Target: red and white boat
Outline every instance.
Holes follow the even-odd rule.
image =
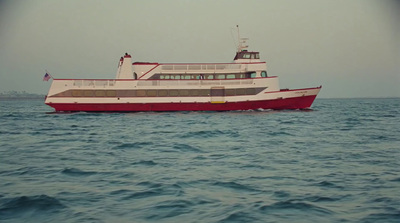
[[[150,111],[222,111],[268,109],[280,110],[285,109],[306,109],[310,107],[322,87],[289,90],[279,88],[279,80],[277,76],[267,76],[266,62],[260,61],[259,52],[251,52],[246,50],[247,46],[243,46],[245,41],[240,41],[236,55],[232,63],[165,63],[131,62],[131,56],[127,53],[120,59],[115,79],[53,79],[45,103],[59,112],[85,111],[90,112],[127,112]]]

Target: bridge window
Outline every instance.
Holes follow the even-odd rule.
[[[261,73],[261,77],[267,77],[267,72],[266,71],[262,71]]]

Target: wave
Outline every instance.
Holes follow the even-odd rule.
[[[87,176],[97,174],[97,172],[93,171],[85,171],[75,168],[66,168],[62,170],[61,173],[64,174],[72,176]]]
[[[290,211],[295,210],[307,212],[312,212],[316,213],[330,215],[334,213],[328,209],[320,207],[319,206],[308,203],[291,200],[286,200],[288,201],[281,201],[268,205],[261,206],[259,209],[264,212],[274,212],[279,210],[286,211]]]
[[[4,220],[16,217],[20,217],[20,215],[25,214],[31,215],[40,214],[40,212],[54,212],[58,210],[66,208],[67,207],[57,199],[53,197],[46,195],[39,195],[35,196],[23,196],[1,200],[0,209],[0,220]]]
[[[400,177],[398,178],[396,178],[389,181],[396,182],[400,182]]]
[[[132,163],[132,165],[142,165],[149,166],[153,166],[157,165],[157,163],[151,160],[143,160],[136,162]]]
[[[342,189],[345,187],[341,186],[340,186],[328,181],[322,181],[313,185],[316,185],[314,186],[326,187],[331,188]]]
[[[261,220],[255,217],[254,218],[254,214],[251,214],[246,212],[240,211],[238,211],[231,214],[225,218],[217,222],[223,223],[228,222],[257,222]]]
[[[395,212],[397,213],[377,213],[371,214],[364,218],[363,218],[361,222],[377,222],[394,223],[398,223],[400,218],[400,211]]]
[[[172,147],[175,149],[180,151],[189,152],[194,152],[199,153],[203,152],[202,150],[196,147],[186,144],[176,144]]]
[[[181,137],[184,138],[198,138],[203,139],[215,137],[226,136],[233,137],[237,137],[241,136],[238,133],[238,132],[230,130],[225,131],[217,130],[201,130],[199,131],[194,131],[188,132]]]
[[[148,198],[156,196],[160,196],[163,195],[163,190],[159,189],[151,189],[153,190],[149,190],[138,192],[132,193],[132,194],[127,196],[123,198],[122,199],[122,200],[139,199]]]
[[[123,195],[122,200],[139,199],[144,199],[157,196],[164,196],[168,195],[175,196],[180,196],[184,195],[184,191],[182,187],[178,184],[166,184],[154,183],[146,181],[136,184],[139,186],[146,187],[146,189],[143,189],[139,191],[127,190],[119,190],[111,192],[110,194],[115,195]]]
[[[191,212],[192,212],[192,207],[196,204],[192,202],[187,200],[173,200],[171,201],[164,201],[157,204],[151,207],[149,213],[153,213],[145,218],[148,220],[161,220],[167,218],[175,217],[183,214],[187,214]]]
[[[310,196],[312,197],[308,197],[304,199],[311,202],[333,202],[338,201],[342,198],[338,197],[334,197],[318,196]]]
[[[213,184],[214,186],[218,186],[227,188],[237,190],[253,192],[253,191],[257,191],[257,190],[249,186],[248,186],[234,182],[231,181],[227,182],[222,182],[218,181]]]
[[[153,145],[153,143],[151,142],[136,142],[132,143],[123,143],[113,147],[113,149],[137,149],[142,148],[144,147]]]

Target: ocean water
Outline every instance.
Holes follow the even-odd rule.
[[[316,99],[311,111],[261,111],[205,112],[125,113],[79,113],[57,114],[41,100],[13,101],[0,101],[0,222],[400,222],[400,98],[386,99]]]

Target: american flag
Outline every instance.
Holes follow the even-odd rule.
[[[50,75],[47,73],[46,73],[43,78],[43,81],[49,81],[47,80],[51,79],[51,75]]]

